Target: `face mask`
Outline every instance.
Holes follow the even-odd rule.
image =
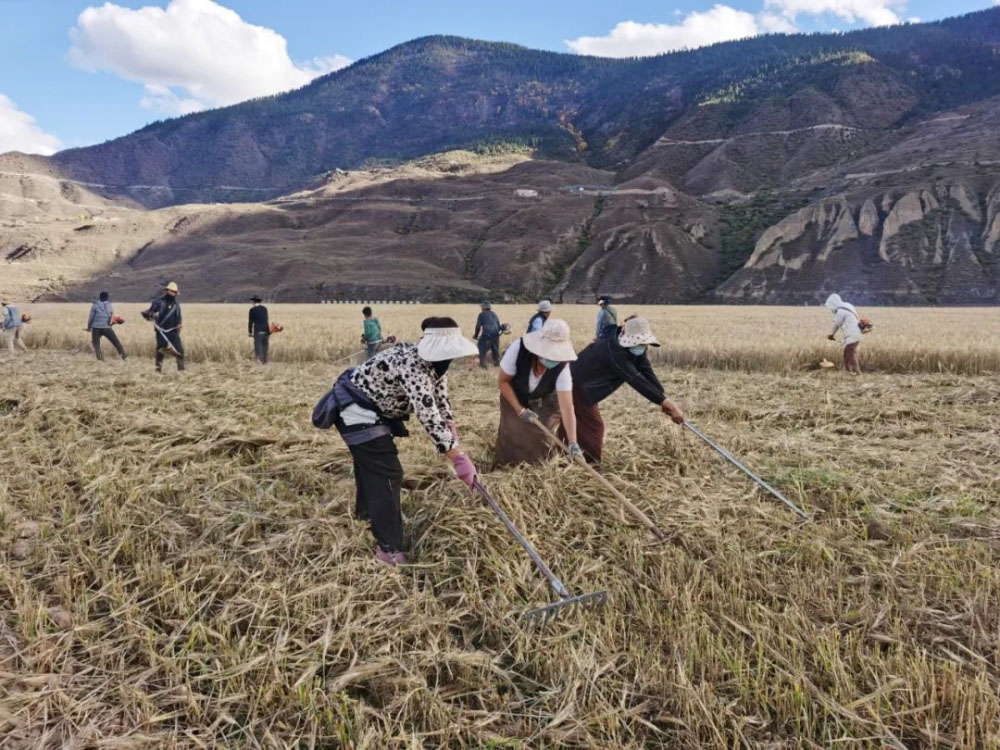
[[[539,358],[541,362],[545,367],[547,369],[551,369],[561,364],[561,362],[544,358]]]
[[[637,346],[629,347],[629,351],[632,355],[637,356],[641,356],[646,352],[647,346],[645,345],[639,345]]]

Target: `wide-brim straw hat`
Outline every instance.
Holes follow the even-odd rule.
[[[164,289],[167,291],[172,291],[179,294],[179,289],[176,282],[172,281],[165,285]]]
[[[658,341],[652,332],[649,323],[645,318],[638,317],[634,317],[625,321],[618,339],[620,345],[625,348],[642,345],[653,346],[659,347],[660,345]]]
[[[460,327],[452,328],[427,328],[418,342],[417,347],[419,356],[423,359],[430,362],[446,361],[478,354],[478,347],[471,341],[463,336]]]
[[[2,296],[4,297],[0,297],[0,304],[7,305],[8,305],[12,304],[12,300],[11,298],[7,296]]]
[[[563,319],[548,319],[541,329],[523,336],[523,344],[531,353],[543,358],[560,362],[576,361],[577,357],[572,344],[569,325]]]
[[[548,300],[543,300],[538,303],[537,310],[540,312],[551,312],[553,308],[552,303]]]

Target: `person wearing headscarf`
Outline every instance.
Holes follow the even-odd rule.
[[[543,300],[538,303],[536,312],[529,321],[526,333],[530,333],[541,330],[546,320],[550,317],[553,307],[551,301],[547,300]]]
[[[659,408],[677,424],[683,424],[685,420],[683,413],[666,394],[649,361],[648,346],[660,347],[646,319],[633,316],[625,321],[617,337],[600,339],[583,349],[571,366],[573,381],[573,400],[577,423],[578,440],[587,462],[597,464],[601,463],[604,432],[604,424],[598,404],[616,391],[621,385],[626,384]]]
[[[178,285],[171,280],[164,288],[164,295],[151,303],[150,307],[140,314],[147,320],[151,321],[154,327],[156,352],[154,360],[156,373],[162,372],[162,363],[167,352],[176,358],[178,371],[185,371],[184,358],[184,351],[180,336],[182,324],[181,306],[177,299],[179,291]]]
[[[499,341],[502,329],[501,322],[488,301],[484,301],[481,305],[481,311],[477,318],[473,339],[478,342],[479,360],[480,369],[487,369],[487,354],[491,355],[494,365],[499,365],[500,360],[499,351]]]
[[[90,311],[86,330],[91,333],[92,346],[99,361],[103,361],[103,354],[101,348],[101,338],[107,338],[123,361],[127,360],[127,356],[113,328],[114,322],[114,312],[108,291],[101,291],[99,295],[99,299],[93,303]]]
[[[567,439],[570,459],[581,454],[577,439],[576,422],[572,399],[573,382],[569,364],[577,358],[571,342],[569,326],[563,319],[548,319],[539,331],[526,334],[508,347],[500,363],[499,387],[500,393],[500,422],[496,445],[495,462],[497,466],[545,462],[557,448],[549,437],[532,422],[538,419],[554,433],[561,428]]]
[[[842,300],[839,294],[833,293],[826,299],[825,306],[834,316],[833,330],[828,336],[828,340],[836,340],[836,333],[842,330],[844,347],[843,354],[845,370],[852,375],[859,375],[861,371],[857,355],[858,344],[862,337],[859,317],[853,305]]]
[[[355,516],[368,522],[376,543],[375,558],[386,565],[395,566],[409,562],[403,548],[403,529],[400,496],[404,474],[394,439],[409,434],[403,423],[413,413],[439,453],[451,461],[456,476],[471,489],[479,478],[475,466],[459,446],[458,430],[449,400],[447,371],[452,360],[477,354],[476,344],[464,338],[457,323],[450,317],[430,317],[420,323],[423,333],[417,344],[402,343],[384,350],[362,364],[345,370],[320,405],[328,410],[324,421],[336,426],[352,455],[356,488]]]
[[[596,321],[595,332],[595,341],[606,338],[612,338],[617,334],[618,324],[618,314],[616,308],[612,306],[612,297],[609,295],[602,295],[598,300],[599,309]]]

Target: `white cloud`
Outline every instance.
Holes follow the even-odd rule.
[[[58,150],[62,142],[56,137],[43,131],[32,116],[21,110],[6,96],[0,93],[0,153],[11,151],[49,155]]]
[[[641,23],[630,21],[619,22],[605,37],[582,37],[564,42],[576,53],[609,57],[621,57],[654,55],[681,49],[699,47],[719,42],[751,37],[759,34],[761,30],[754,15],[722,4],[715,4],[712,8],[703,12],[695,11],[688,13],[679,24]]]
[[[165,8],[150,6],[132,9],[110,3],[85,9],[70,32],[71,46],[69,58],[74,65],[90,71],[107,71],[144,85],[145,95],[140,102],[143,107],[175,113],[185,113],[213,106],[220,106],[300,87],[318,76],[349,65],[351,60],[339,55],[297,63],[289,57],[285,38],[272,29],[247,23],[234,11],[211,0],[171,0]]]
[[[774,9],[790,21],[794,22],[795,18],[801,14],[819,15],[824,14],[831,14],[851,23],[861,20],[868,25],[877,26],[900,24],[900,16],[891,8],[905,6],[905,0],[765,0],[765,8]]]

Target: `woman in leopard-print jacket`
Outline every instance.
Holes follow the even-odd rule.
[[[356,484],[356,514],[360,520],[368,520],[376,540],[376,559],[391,566],[408,562],[402,548],[403,535],[400,496],[403,473],[393,437],[407,434],[400,422],[414,414],[439,451],[451,460],[456,474],[471,489],[478,477],[475,467],[465,453],[459,450],[457,429],[448,396],[447,371],[452,360],[479,353],[476,345],[463,337],[457,323],[452,318],[426,318],[421,325],[423,335],[417,344],[399,344],[376,355],[355,369],[346,371],[337,382],[348,403],[342,405],[335,423],[352,454]]]

